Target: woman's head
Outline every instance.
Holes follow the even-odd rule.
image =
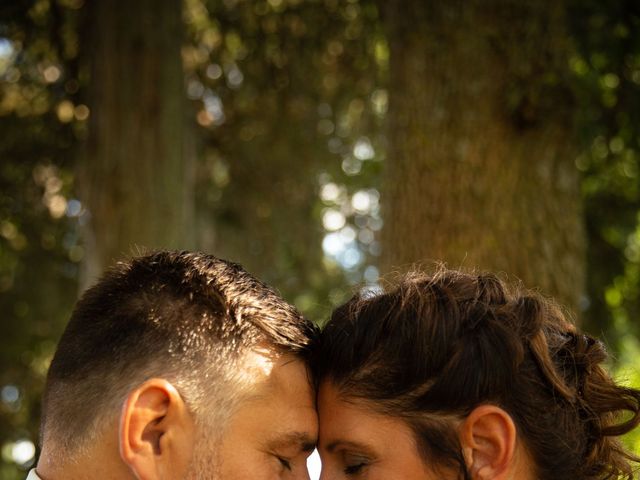
[[[533,293],[511,290],[493,275],[472,275],[444,269],[432,276],[416,273],[406,276],[393,291],[369,297],[355,297],[335,312],[325,328],[317,371],[320,384],[321,442],[326,464],[348,475],[364,472],[369,461],[384,472],[384,463],[396,457],[388,452],[399,449],[404,440],[419,461],[412,468],[439,473],[432,478],[498,478],[490,473],[499,471],[503,462],[518,461],[534,478],[557,480],[631,478],[630,457],[615,438],[640,424],[640,392],[616,385],[600,366],[607,356],[601,343],[577,330],[553,303]],[[360,413],[359,431],[377,445],[375,453],[335,447],[350,444],[349,433],[356,430],[346,424]],[[368,420],[379,420],[387,424],[373,424],[369,433],[361,428]],[[337,438],[335,434],[344,426],[348,431]]]

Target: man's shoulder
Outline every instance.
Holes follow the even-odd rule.
[[[27,476],[26,480],[41,480],[39,476],[37,474],[35,469],[32,469],[29,473],[28,478]]]

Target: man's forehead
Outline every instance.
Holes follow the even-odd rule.
[[[271,374],[278,361],[278,357],[274,352],[264,348],[257,348],[249,351],[245,354],[242,362],[241,367],[245,369],[248,374],[257,376],[259,381],[261,376],[266,380]]]
[[[273,389],[290,388],[301,390],[315,390],[309,368],[303,360],[291,354],[284,354],[263,348],[251,350],[241,362],[240,367],[243,371],[240,375],[246,380],[246,384],[254,384],[256,392],[260,396],[259,390],[266,392]]]
[[[268,375],[261,373],[261,379],[254,379],[232,420],[246,435],[250,435],[265,447],[270,449],[285,448],[294,449],[299,452],[312,452],[317,440],[318,422],[315,401],[315,395],[304,362],[291,356],[282,356],[275,358],[271,357]]]
[[[289,413],[293,413],[302,409],[313,409],[315,415],[315,388],[309,368],[303,360],[294,355],[277,353],[272,350],[255,349],[239,362],[235,377],[240,380],[241,403],[247,408],[251,406],[269,409],[283,408]]]

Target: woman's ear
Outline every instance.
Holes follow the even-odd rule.
[[[152,480],[159,478],[182,478],[190,462],[194,444],[195,430],[194,423],[183,399],[172,384],[162,379],[152,379],[145,382],[130,392],[123,406],[120,419],[119,440],[120,455],[123,461],[139,479]]]
[[[516,446],[517,434],[515,425],[510,415],[501,408],[491,405],[483,405],[473,410],[461,425],[460,436],[461,443],[467,466],[474,480],[497,480],[506,479],[514,470],[514,454]]]

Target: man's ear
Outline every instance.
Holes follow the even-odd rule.
[[[172,384],[162,379],[152,379],[145,382],[130,392],[123,406],[120,419],[119,438],[120,457],[140,480],[153,480],[159,478],[182,478],[190,462],[193,449],[194,435],[194,425],[193,420],[182,397]]]
[[[474,480],[495,480],[506,479],[513,468],[514,455],[517,435],[515,425],[510,415],[501,408],[491,405],[483,405],[473,410],[461,425],[460,439],[467,466]]]

